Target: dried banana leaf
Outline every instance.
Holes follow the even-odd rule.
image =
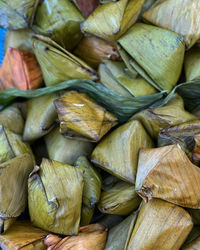
[[[108,233],[108,236],[105,248],[105,250],[127,250],[128,243],[134,227],[136,219],[136,213],[134,214],[132,214],[125,219],[119,224],[111,229]]]
[[[186,246],[192,242],[200,236],[200,227],[198,226],[194,226],[191,231],[184,243],[181,249]]]
[[[29,52],[9,47],[4,58],[4,60],[0,69],[0,89],[14,88],[25,89],[23,90],[31,89],[35,89],[41,87],[43,82],[42,73],[39,65],[36,59],[35,55]]]
[[[99,5],[99,0],[89,0],[91,1],[85,0],[73,0],[73,1],[85,17],[88,17]]]
[[[18,134],[22,134],[23,133],[24,125],[24,120],[21,113],[19,109],[16,105],[11,105],[13,106],[10,106],[0,112],[0,124],[7,128],[14,133]]]
[[[80,226],[82,226],[89,225],[91,221],[94,214],[95,207],[89,208],[83,204],[82,207],[81,211],[81,215]]]
[[[79,229],[80,218],[82,198],[83,184],[83,175],[82,170],[60,162],[46,159],[43,160],[39,168],[37,165],[30,175],[28,182],[28,201],[30,217],[33,224],[38,227],[55,233],[66,235],[73,235],[78,233]]]
[[[17,156],[28,153],[32,153],[30,146],[22,141],[22,137],[19,135],[12,132],[7,128],[1,125],[0,126],[0,163],[6,162],[7,161]]]
[[[8,249],[33,250],[45,250],[46,248],[43,239],[46,237],[47,233],[39,229],[32,226],[30,222],[26,221],[17,221],[10,227],[6,233],[7,234],[0,235],[0,245],[1,249]]]
[[[193,163],[199,166],[200,164],[200,134],[196,135],[194,137],[194,146],[192,154],[192,159]]]
[[[124,182],[120,182],[116,184],[115,184],[112,188],[106,191],[102,191],[101,198],[98,204],[98,209],[103,213],[113,214],[122,215],[127,215],[134,210],[136,210],[139,205],[141,201],[140,197],[137,194],[135,190],[135,186],[128,184]]]
[[[33,160],[31,154],[23,154],[5,162],[0,165],[0,191],[1,195],[0,200],[0,233],[3,233],[10,226],[13,221],[14,223],[14,218],[18,217],[24,210],[27,204],[27,183],[28,177],[33,168]]]
[[[188,81],[196,80],[200,79],[200,69],[199,71],[200,65],[200,48],[195,47],[186,52],[185,56],[184,65],[185,73],[187,82]]]
[[[83,193],[83,204],[89,208],[91,208],[95,206],[95,204],[99,202],[101,194],[101,189],[102,183],[101,176],[99,173],[91,164],[87,159],[85,156],[80,156],[76,161],[74,164],[76,167],[82,170],[83,170],[83,178],[84,182]]]
[[[26,28],[30,25],[31,25],[34,17],[35,11],[37,7],[39,1],[37,0],[1,0],[0,3],[0,27],[2,27],[6,29],[14,30]]]
[[[199,237],[193,241],[189,244],[183,248],[181,249],[184,250],[199,250],[200,248],[200,237]]]
[[[94,148],[94,144],[90,142],[83,141],[72,139],[67,138],[60,134],[59,129],[60,128],[55,128],[49,133],[45,136],[45,141],[47,148],[48,154],[50,159],[69,164],[69,165],[73,165],[79,156],[89,156]]]
[[[148,201],[153,198],[159,198],[184,207],[199,209],[200,207],[200,188],[199,184],[200,176],[200,169],[191,163],[184,151],[181,149],[179,145],[172,145],[153,149],[141,149],[139,155],[137,175],[135,187],[137,192],[144,200]]]
[[[143,14],[143,18],[147,21],[166,29],[171,30],[183,36],[187,47],[188,48],[192,47],[200,37],[199,18],[200,4],[198,0],[184,0],[186,1],[179,0],[173,1],[175,0],[170,0],[162,1],[164,0],[159,0],[148,11]]]
[[[175,250],[179,249],[184,242],[191,230],[193,225],[190,215],[182,208],[170,203],[160,200],[154,199],[147,203],[143,203],[141,208],[134,228],[128,246],[128,250],[137,250],[141,249],[145,250],[154,249],[166,249]]]
[[[102,59],[107,59],[115,61],[119,61],[122,59],[121,58],[118,51],[117,51],[115,43],[109,42],[99,38],[93,36],[89,37],[84,37],[80,42],[74,51],[74,53],[86,62],[92,67],[97,68],[100,63]]]
[[[63,81],[74,79],[84,79],[97,80],[98,78],[96,72],[89,66],[84,62],[66,50],[48,37],[41,36],[37,36],[33,43],[33,49],[42,71],[44,80],[47,86],[57,84]]]
[[[94,142],[98,142],[111,128],[115,126],[118,122],[117,118],[95,102],[92,98],[85,93],[79,93],[75,91],[71,91],[64,95],[60,98],[55,100],[54,102],[60,123],[60,132],[67,137],[81,139],[90,141]]]
[[[57,115],[53,102],[59,95],[58,93],[54,93],[52,94],[46,95],[28,100],[28,108],[27,117],[25,122],[25,126],[23,135],[23,139],[26,141],[32,141],[37,139],[45,135],[46,134],[53,128],[55,119],[56,119]]]
[[[184,123],[190,121],[195,120],[198,118],[197,117],[188,112],[184,110],[184,103],[182,98],[176,94],[168,103],[161,107],[155,108],[149,108],[138,113],[134,115],[131,119],[132,120],[137,120],[141,122],[147,131],[151,136],[153,138],[157,138],[160,131],[161,131],[166,128]]]
[[[133,184],[135,183],[136,175],[138,160],[138,153],[141,148],[150,148],[154,146],[153,142],[139,121],[131,121],[119,127],[112,132],[103,139],[96,147],[93,152],[91,156],[91,161],[99,167],[103,168],[104,170],[121,179],[128,182]]]
[[[158,90],[164,90],[171,91],[177,82],[180,76],[182,69],[183,62],[185,50],[183,38],[177,34],[173,32],[150,25],[145,24],[141,23],[137,23],[124,35],[118,40],[118,46],[125,50],[130,56],[130,65],[146,80],[155,88]]]
[[[142,7],[145,1],[143,0],[121,0],[119,1],[106,3],[98,7],[83,23],[81,27],[82,31],[110,41],[115,41],[131,27],[136,21],[140,13]]]
[[[79,42],[81,40],[82,34],[80,30],[80,23],[84,21],[84,18],[74,5],[68,0],[59,0],[59,2],[52,0],[45,0],[38,6],[36,14],[33,28],[36,32],[49,37],[53,40],[59,44],[64,48],[70,50],[76,46]]]

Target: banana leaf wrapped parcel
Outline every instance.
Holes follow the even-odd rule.
[[[190,81],[200,79],[200,69],[199,71],[200,63],[200,48],[198,47],[194,47],[192,48],[186,52],[184,62],[184,66],[186,78],[186,81]]]
[[[99,0],[89,0],[91,1],[85,0],[73,0],[73,1],[75,4],[79,9],[84,16],[87,17],[99,6],[100,2]]]

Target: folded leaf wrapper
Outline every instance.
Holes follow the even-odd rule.
[[[36,166],[34,170],[31,174],[28,181],[28,201],[30,217],[33,225],[52,232],[65,235],[73,235],[78,233],[79,229],[80,218],[82,198],[83,184],[83,174],[82,170],[60,162],[46,159],[43,159],[40,167]]]
[[[121,179],[125,181],[133,184],[135,183],[136,175],[138,160],[138,153],[140,148],[150,148],[154,146],[154,145],[150,137],[145,130],[140,122],[136,121],[131,121],[119,127],[112,132],[103,139],[96,147],[93,152],[91,156],[91,161],[99,167],[103,168],[104,170]]]
[[[5,162],[0,165],[1,174],[0,175],[0,191],[1,195],[0,200],[0,234],[7,230],[10,225],[14,222],[14,219],[18,217],[24,210],[27,204],[27,184],[28,176],[33,169],[33,160],[31,154],[23,154]]]
[[[199,209],[200,207],[200,187],[199,183],[200,177],[200,169],[191,163],[184,151],[181,149],[179,145],[173,145],[152,149],[143,149],[140,151],[139,158],[137,175],[135,188],[138,193],[144,200],[148,201],[153,198],[159,198],[184,207]]]
[[[137,23],[124,35],[118,40],[119,47],[126,52],[127,52],[130,58],[129,63],[133,68],[135,70],[155,88],[159,90],[164,90],[171,91],[177,82],[180,76],[182,69],[183,62],[185,50],[183,38],[177,34],[173,32],[160,28],[154,26],[141,23]]]
[[[89,0],[91,1],[85,0],[73,0],[73,1],[85,17],[88,17],[99,5],[99,0]]]
[[[68,0],[59,0],[59,5],[57,1],[51,0],[45,0],[38,6],[35,18],[35,24],[33,28],[36,32],[44,35],[49,37],[53,40],[59,44],[64,48],[70,50],[78,44],[81,39],[82,35],[80,29],[80,23],[84,21],[84,18],[74,5]]]
[[[186,80],[189,81],[200,79],[200,69],[199,71],[200,65],[200,48],[196,47],[193,48],[186,52],[185,56],[184,65],[185,70]]]
[[[98,209],[103,213],[113,214],[122,215],[127,215],[134,210],[136,210],[139,205],[141,200],[139,196],[137,194],[135,190],[135,186],[128,184],[124,182],[120,182],[116,184],[112,187],[112,188],[106,191],[102,192],[100,201],[98,204]]]
[[[7,29],[15,30],[20,29],[27,28],[32,23],[35,11],[36,8],[39,1],[37,0],[5,0],[7,1],[1,0],[0,3],[0,27]]]
[[[142,205],[134,228],[131,237],[127,250],[137,250],[144,249],[142,250],[157,249],[166,249],[175,250],[179,249],[184,242],[191,230],[193,225],[190,215],[182,208],[170,203],[160,200],[154,199],[147,203]]]
[[[44,250],[47,248],[46,247],[43,241],[44,239],[47,235],[47,233],[39,229],[32,226],[30,222],[26,221],[17,221],[7,230],[6,234],[0,235],[0,247],[3,249],[17,249],[24,250],[28,249],[33,250]]]
[[[0,69],[0,89],[15,88],[23,89],[26,90],[31,89],[35,89],[41,87],[43,82],[42,73],[35,57],[35,55],[29,52],[9,47],[7,50],[4,60]]]
[[[89,156],[94,148],[94,144],[90,142],[77,140],[73,139],[73,140],[66,137],[60,134],[59,129],[60,128],[55,128],[45,136],[45,141],[47,148],[48,154],[50,159],[58,161],[69,164],[69,165],[73,165],[77,158],[81,156]]]
[[[182,98],[176,94],[170,101],[163,106],[162,107],[154,108],[149,108],[138,113],[134,115],[131,119],[132,120],[139,120],[143,125],[152,138],[158,138],[158,135],[160,131],[166,128],[197,119],[197,117],[188,112],[184,110],[184,103]]]
[[[181,249],[186,250],[196,250],[200,249],[200,237],[199,237],[193,241],[189,244],[187,245],[183,248]]]
[[[86,20],[82,25],[82,31],[110,41],[115,41],[133,25],[136,21],[140,13],[142,7],[145,1],[143,0],[122,0],[118,1],[114,1],[101,5],[97,8],[95,10]]]
[[[37,36],[37,39],[33,43],[33,49],[42,71],[44,80],[47,86],[57,84],[64,81],[72,79],[84,79],[97,80],[98,78],[96,72],[89,66],[84,62],[66,50],[48,37],[41,36]]]
[[[83,204],[82,205],[81,214],[81,218],[80,225],[82,226],[89,225],[91,221],[94,214],[95,206],[91,208],[88,207]]]
[[[54,102],[58,115],[60,122],[60,132],[66,136],[73,138],[77,138],[94,142],[98,142],[110,129],[118,123],[117,118],[95,102],[91,97],[84,93],[79,93],[75,91],[71,91],[66,94],[60,98],[55,100]]]
[[[183,36],[187,47],[189,48],[193,46],[200,37],[199,18],[198,14],[200,10],[200,4],[198,0],[183,0],[185,1],[179,0],[176,1],[172,0],[158,0],[148,11],[143,14],[143,18],[148,21],[156,25],[166,29],[171,30]]]

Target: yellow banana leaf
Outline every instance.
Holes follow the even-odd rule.
[[[73,139],[73,140],[66,137],[60,134],[59,129],[60,128],[55,128],[49,133],[45,136],[45,141],[47,148],[48,154],[50,159],[69,164],[69,165],[73,165],[79,156],[90,156],[91,153],[94,147],[94,144],[90,142],[77,140]]]
[[[153,198],[159,198],[178,205],[181,206],[190,208],[199,209],[200,207],[200,169],[196,166],[192,164],[185,153],[180,147],[179,145],[172,145],[153,149],[141,149],[139,155],[137,175],[135,187],[138,194],[146,201],[148,201]]]
[[[115,41],[133,25],[136,21],[140,13],[142,7],[145,1],[143,0],[120,0],[115,2],[110,2],[99,6],[95,10],[83,23],[81,27],[82,31],[110,41]]]
[[[131,121],[119,127],[112,132],[103,139],[96,147],[93,152],[91,156],[91,160],[94,164],[115,176],[127,182],[134,184],[135,182],[138,160],[138,153],[141,148],[150,148],[154,146],[154,145],[150,137],[145,130],[140,122],[136,121]]]
[[[40,65],[45,83],[47,86],[57,84],[64,81],[72,79],[84,79],[97,80],[98,78],[96,72],[89,66],[84,62],[66,50],[48,37],[41,36],[37,36],[33,43],[33,50]]]
[[[142,250],[156,249],[154,250],[165,249],[175,250],[179,249],[184,242],[191,230],[193,225],[192,220],[189,214],[182,208],[170,203],[160,200],[154,199],[147,203],[143,203],[141,208],[134,228],[128,246],[128,250]]]
[[[83,184],[83,174],[82,170],[60,162],[46,159],[43,160],[39,168],[37,165],[30,175],[28,182],[28,200],[29,210],[31,221],[34,225],[45,230],[60,234],[67,235],[73,235],[78,233],[80,220],[82,198]]]
[[[143,18],[149,22],[166,29],[171,30],[183,36],[187,47],[188,48],[192,47],[200,37],[199,16],[200,8],[200,4],[198,0],[184,0],[186,1],[179,0],[173,1],[175,0],[158,0],[148,11],[143,14]]]
[[[31,172],[33,168],[33,160],[31,154],[23,154],[5,162],[0,165],[0,173],[1,171],[0,180],[0,191],[1,195],[0,200],[0,234],[7,230],[10,225],[14,222],[14,218],[18,217],[24,210],[27,204],[27,183],[28,177]]]
[[[168,103],[161,107],[155,108],[149,108],[145,110],[141,111],[133,116],[132,116],[131,120],[139,120],[143,125],[147,131],[151,136],[153,138],[157,139],[159,132],[164,129],[173,126],[181,124],[185,122],[191,121],[197,119],[197,117],[188,112],[184,109],[184,103],[182,98],[176,94]]]
[[[117,118],[98,104],[89,96],[85,93],[79,93],[75,91],[71,91],[64,95],[60,98],[55,100],[54,102],[58,115],[60,122],[60,130],[61,134],[63,134],[68,137],[86,140],[94,142],[98,142],[108,131],[118,123]]]
[[[82,35],[80,28],[80,23],[84,21],[84,18],[74,5],[68,0],[59,0],[59,2],[52,0],[45,0],[38,6],[35,18],[35,24],[33,28],[36,32],[44,35],[49,37],[53,40],[59,44],[64,48],[70,50],[78,44],[81,39]]]
[[[83,226],[90,224],[92,218],[94,213],[95,207],[89,208],[83,204],[82,206],[81,213],[81,218],[80,225]]]
[[[128,184],[124,182],[120,182],[116,184],[115,184],[112,188],[106,191],[102,191],[101,198],[98,204],[98,209],[103,213],[113,214],[122,215],[127,215],[134,210],[136,210],[139,205],[141,201],[140,197],[137,194],[135,190],[135,186]]]
[[[44,250],[47,248],[46,247],[43,241],[46,236],[47,236],[47,232],[45,232],[35,227],[33,227],[29,221],[16,221],[8,230],[5,234],[1,235],[0,236],[0,247],[3,249],[10,249],[31,250]]]
[[[101,189],[102,183],[101,176],[97,170],[92,166],[85,156],[80,156],[76,161],[74,165],[78,168],[82,170],[83,170],[83,178],[84,182],[83,193],[83,204],[89,208],[91,208],[95,206],[95,204],[99,202],[101,194]]]
[[[200,69],[199,71],[200,65],[200,48],[196,47],[193,48],[186,52],[185,56],[184,65],[185,73],[186,77],[186,81],[189,81],[196,80],[200,79]]]
[[[133,68],[135,70],[155,88],[158,90],[164,90],[171,91],[177,82],[180,76],[182,69],[184,57],[185,49],[184,45],[183,38],[174,32],[170,31],[150,25],[145,24],[141,23],[137,23],[124,35],[118,40],[119,47],[124,50],[129,54],[131,60],[129,63]]]

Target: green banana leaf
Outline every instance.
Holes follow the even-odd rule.
[[[123,216],[118,215],[114,214],[104,214],[103,219],[102,217],[99,221],[98,219],[98,223],[103,225],[107,227],[108,229],[109,230],[115,226],[116,226],[123,221],[125,217]]]
[[[89,225],[93,216],[95,208],[96,207],[89,208],[83,204],[82,203],[81,215],[80,226],[82,226]]]

